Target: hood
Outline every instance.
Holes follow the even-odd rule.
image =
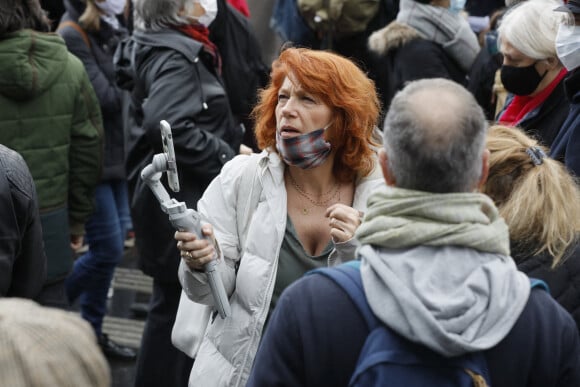
[[[415,29],[405,24],[394,21],[389,24],[385,27],[376,31],[369,36],[368,42],[368,46],[371,51],[379,55],[386,55],[390,50],[397,49],[416,39],[422,38],[421,34]]]
[[[530,282],[524,273],[518,271],[512,258],[504,255],[482,252],[471,248],[455,246],[434,247],[422,246],[406,249],[390,249],[365,245],[358,250],[361,260],[361,274],[364,288],[370,307],[380,320],[403,337],[427,347],[436,352],[448,357],[489,349],[498,344],[511,330],[526,305],[530,292]]]
[[[21,30],[4,36],[0,42],[0,93],[10,99],[17,100],[25,100],[33,98],[49,89],[67,67],[69,56],[65,43],[58,35],[51,33],[42,33],[31,30]]]
[[[468,72],[481,48],[476,35],[472,30],[466,18],[458,14],[454,14],[444,7],[425,4],[412,0],[400,0],[400,9],[396,18],[397,21],[411,26],[420,32],[426,39],[441,45],[444,51],[461,67],[464,72]]]
[[[136,76],[136,72],[142,63],[146,62],[153,48],[170,48],[183,54],[187,59],[193,63],[197,63],[199,53],[203,46],[197,41],[190,38],[178,31],[169,29],[160,31],[148,31],[136,30],[131,38],[126,39],[119,43],[113,59],[115,67],[117,84],[122,88],[128,90],[132,90]]]

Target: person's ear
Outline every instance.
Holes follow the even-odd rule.
[[[485,149],[482,155],[482,164],[480,177],[477,184],[477,190],[480,191],[484,188],[483,187],[487,180],[489,173],[489,163],[490,153],[489,149]]]
[[[381,167],[382,172],[387,185],[391,186],[395,186],[396,185],[396,181],[394,176],[391,171],[388,164],[388,157],[384,148],[382,148],[381,150],[380,148],[378,155],[379,159],[379,163]]]

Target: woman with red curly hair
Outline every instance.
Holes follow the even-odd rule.
[[[373,82],[351,61],[335,54],[301,48],[287,48],[273,64],[270,84],[262,92],[253,113],[256,123],[255,133],[261,154],[239,155],[224,166],[221,173],[210,185],[198,203],[198,209],[207,223],[201,228],[207,239],[199,239],[192,233],[176,232],[176,238],[183,257],[178,274],[185,293],[191,302],[214,305],[203,269],[204,265],[215,259],[231,302],[231,315],[225,319],[214,318],[208,326],[198,352],[192,347],[189,355],[196,357],[190,378],[199,386],[244,386],[248,378],[264,326],[282,291],[309,270],[353,259],[357,243],[353,236],[360,223],[369,194],[384,183],[378,170],[375,149],[378,145],[373,136],[380,110],[380,105]]]

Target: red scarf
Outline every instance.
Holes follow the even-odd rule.
[[[535,109],[545,101],[567,73],[567,69],[563,68],[552,82],[543,90],[535,96],[521,96],[515,95],[514,97],[504,112],[499,119],[499,123],[511,126],[516,126],[527,114]]]
[[[178,26],[177,29],[190,37],[195,40],[203,44],[206,51],[211,54],[214,60],[214,65],[217,71],[217,75],[221,74],[221,58],[217,47],[209,38],[209,32],[208,28],[202,25],[198,24],[191,24],[193,25]]]
[[[246,0],[228,0],[228,3],[241,12],[244,16],[248,18],[250,17],[250,13]]]

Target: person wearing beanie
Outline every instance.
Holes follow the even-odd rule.
[[[17,298],[0,299],[0,375],[2,375],[2,385],[13,387],[57,386],[62,387],[109,387],[111,383],[109,366],[99,347],[90,325],[77,315],[60,309],[41,306],[33,301]]]

